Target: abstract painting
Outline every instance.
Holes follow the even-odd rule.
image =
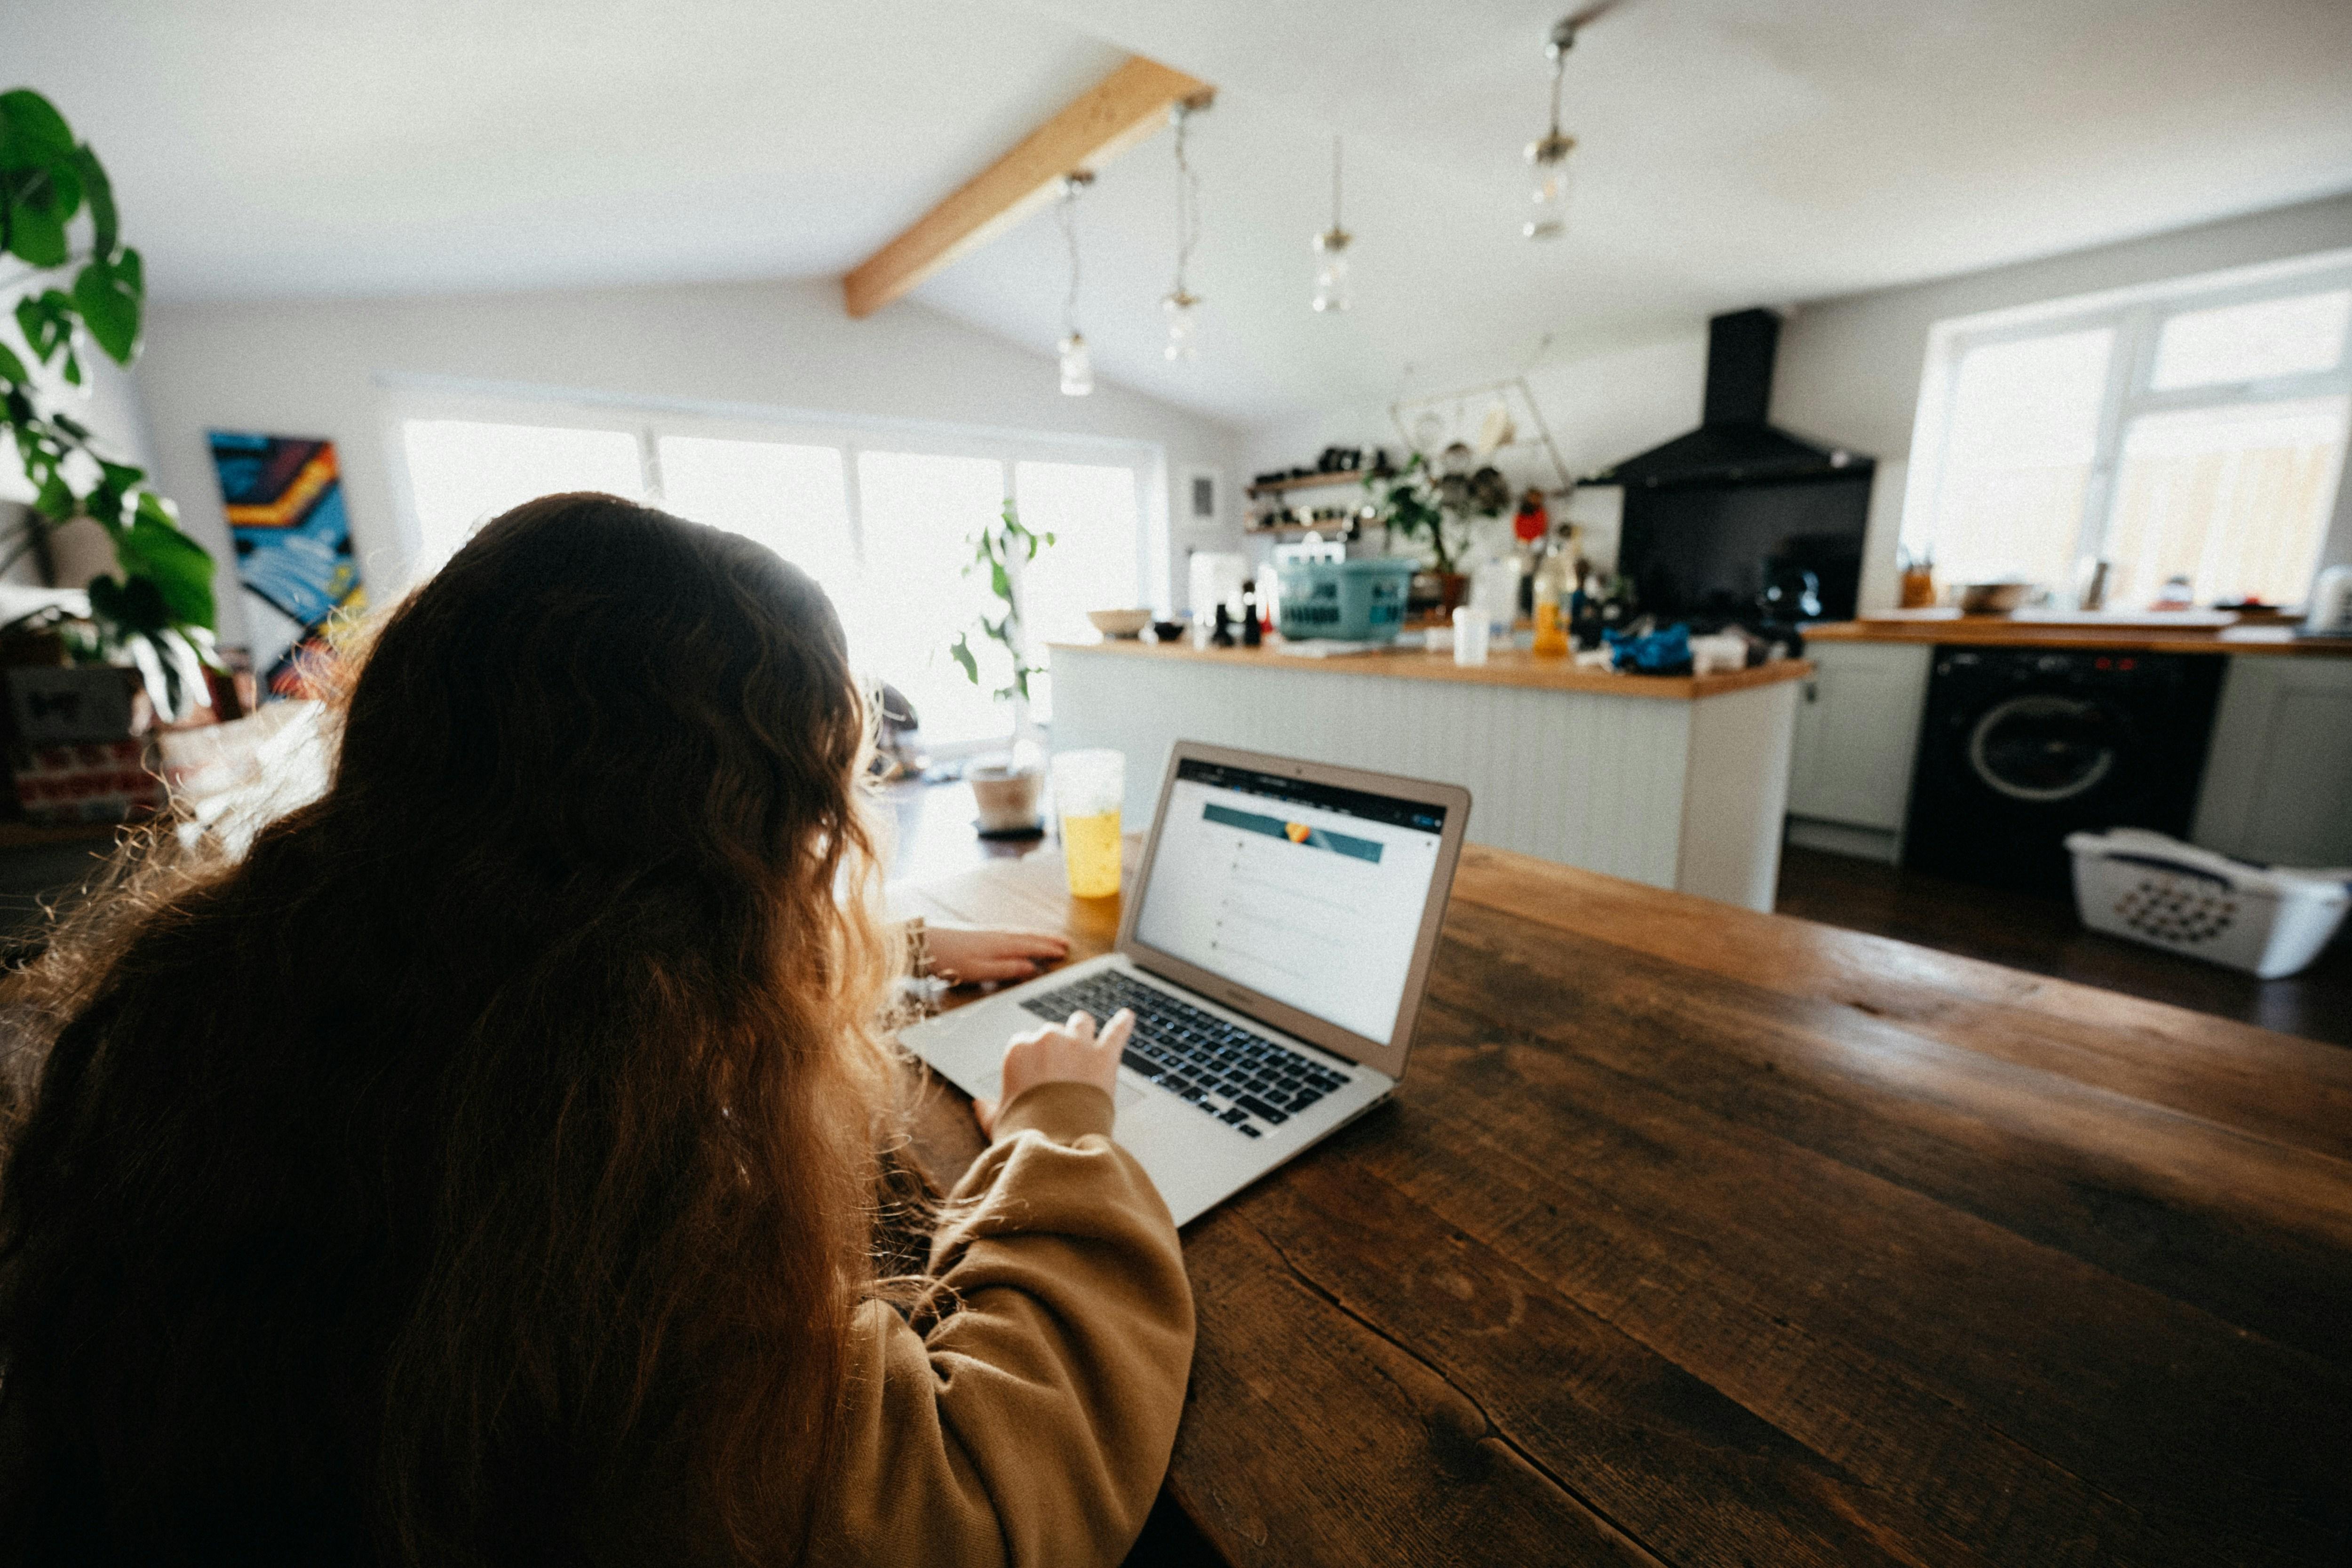
[[[209,438],[237,562],[254,664],[268,696],[284,697],[302,691],[304,666],[325,652],[331,622],[339,612],[355,614],[364,608],[365,595],[352,546],[334,446],[329,440],[212,430]]]

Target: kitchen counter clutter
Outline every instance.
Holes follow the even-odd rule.
[[[1471,791],[1470,841],[1769,911],[1776,883],[1799,688],[1812,667],[1795,660],[1707,677],[1654,677],[1580,669],[1568,660],[1497,648],[1485,666],[1456,666],[1450,654],[1408,649],[1318,659],[1274,650],[1112,642],[1052,645],[1053,723],[1055,748],[1111,747],[1127,754],[1126,818],[1137,827],[1149,824],[1170,747],[1180,738],[1461,784]]]
[[[2007,615],[1964,615],[1953,608],[1880,612],[1853,620],[1814,626],[1805,633],[1809,643],[1900,643],[2231,655],[2282,655],[2352,657],[2352,638],[2300,637],[2289,623],[2246,621],[2229,612],[2153,612],[2137,615],[2098,615],[2023,610]]]
[[[1381,651],[1324,656],[1283,651],[1273,642],[1257,648],[1194,647],[1188,640],[1153,644],[1129,639],[1108,639],[1097,644],[1054,644],[1055,653],[1077,652],[1150,660],[1193,660],[1227,666],[1250,665],[1290,670],[1307,670],[1568,691],[1587,691],[1641,698],[1687,700],[1802,679],[1811,669],[1803,661],[1783,660],[1735,672],[1703,676],[1646,676],[1578,668],[1569,658],[1537,656],[1523,649],[1497,647],[1483,665],[1458,665],[1450,651],[1433,652],[1401,644]]]

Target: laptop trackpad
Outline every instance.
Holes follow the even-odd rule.
[[[1123,1069],[1118,1077],[1114,1100],[1116,1111],[1124,1111],[1143,1101],[1144,1098],[1141,1089],[1131,1082]],[[971,1089],[975,1098],[993,1099],[998,1097],[1001,1087],[1001,1068],[991,1068],[975,1080]]]

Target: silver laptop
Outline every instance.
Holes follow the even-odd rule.
[[[1118,1078],[1117,1137],[1150,1175],[1181,1226],[1379,1103],[1402,1078],[1470,809],[1469,793],[1457,787],[1183,742],[1173,747],[1140,868],[1129,881],[1117,950],[988,997],[905,1031],[906,1044],[943,1076],[973,1096],[996,1096],[1003,1047],[1010,1036],[1084,1010],[1102,1022],[1124,1006],[1139,1015]]]

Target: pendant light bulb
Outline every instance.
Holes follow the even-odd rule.
[[[1528,144],[1526,154],[1533,173],[1530,209],[1522,226],[1522,236],[1532,240],[1557,238],[1566,231],[1565,210],[1571,185],[1567,158],[1576,145],[1573,138],[1553,133]]]
[[[1314,247],[1318,256],[1311,308],[1318,312],[1345,311],[1351,307],[1349,264],[1345,251],[1351,237],[1336,227],[1315,237]]]
[[[1341,219],[1341,142],[1335,136],[1333,153],[1333,201],[1331,226],[1315,236],[1311,244],[1318,258],[1310,304],[1318,314],[1346,311],[1351,305],[1349,266],[1346,253],[1353,237],[1344,228]]]
[[[1162,298],[1161,306],[1166,318],[1167,340],[1164,348],[1165,357],[1171,362],[1191,362],[1197,358],[1197,339],[1199,298],[1180,289]]]
[[[1064,177],[1057,215],[1066,245],[1069,263],[1069,280],[1065,304],[1065,333],[1057,346],[1059,385],[1063,395],[1078,396],[1090,395],[1094,386],[1090,353],[1086,340],[1076,325],[1075,313],[1080,281],[1079,256],[1075,220],[1076,197],[1094,180],[1091,172],[1080,170]]]
[[[1064,395],[1077,396],[1089,395],[1094,388],[1090,353],[1083,334],[1074,331],[1061,339],[1058,347],[1058,365],[1060,391]]]
[[[1566,161],[1577,143],[1561,131],[1560,100],[1566,58],[1573,46],[1579,17],[1570,16],[1557,22],[1547,37],[1546,52],[1553,66],[1549,131],[1526,145],[1525,156],[1534,174],[1529,211],[1520,227],[1523,237],[1533,241],[1557,238],[1566,231],[1565,208],[1570,186]]]
[[[1214,95],[1205,91],[1175,103],[1171,109],[1176,176],[1178,248],[1173,286],[1160,300],[1168,333],[1162,353],[1171,363],[1190,363],[1197,358],[1198,309],[1203,300],[1188,288],[1187,271],[1200,236],[1200,178],[1188,161],[1188,134],[1191,116],[1208,108]]]

